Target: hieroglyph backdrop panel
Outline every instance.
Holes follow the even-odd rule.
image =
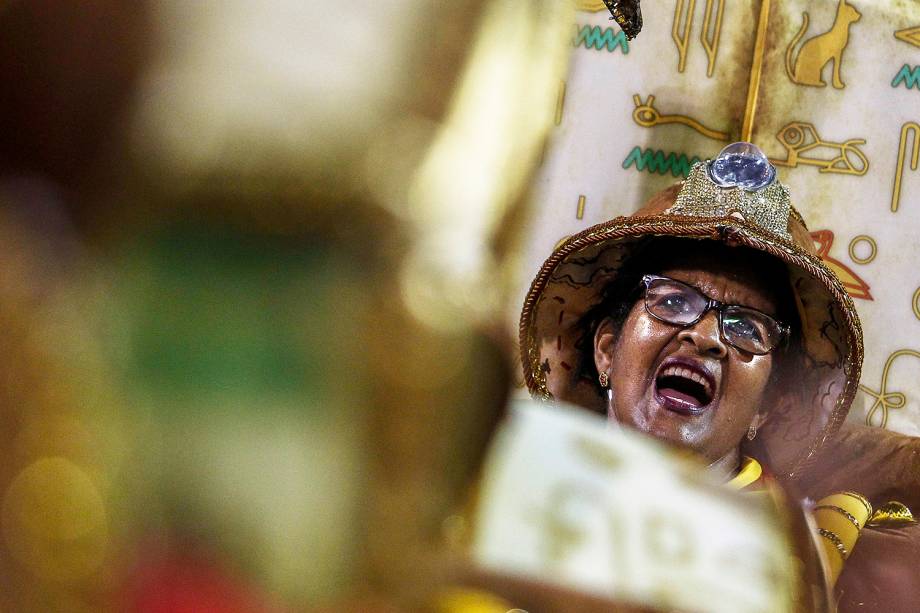
[[[850,420],[920,436],[920,143],[920,1],[802,0],[791,1],[661,0],[643,2],[645,30],[630,42],[609,17],[601,0],[578,0],[570,73],[559,85],[554,131],[536,180],[534,209],[520,273],[519,295],[521,299],[535,271],[560,240],[593,224],[635,211],[651,194],[686,176],[692,162],[714,156],[725,144],[746,137],[768,154],[808,223],[820,255],[853,296],[865,328],[866,354],[862,380]]]

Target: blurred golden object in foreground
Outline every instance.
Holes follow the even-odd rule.
[[[2,511],[3,536],[12,555],[38,576],[46,580],[67,583],[79,581],[98,569],[103,560],[108,545],[107,522],[105,505],[99,492],[89,475],[74,463],[61,457],[39,459],[21,471],[8,488],[3,500]]]
[[[486,591],[471,589],[452,588],[446,591],[437,599],[434,609],[434,613],[508,613],[516,610],[509,602]]]
[[[382,285],[382,301],[375,310],[388,325],[372,327],[389,333],[375,334],[369,376],[374,383],[374,447],[384,462],[373,471],[368,531],[372,577],[386,591],[409,603],[425,602],[436,585],[442,521],[460,505],[480,463],[487,439],[502,410],[509,385],[504,350],[510,343],[502,326],[515,242],[519,230],[528,183],[539,161],[543,145],[553,121],[558,83],[566,68],[573,7],[568,2],[497,0],[484,3],[475,35],[442,120],[400,118],[410,132],[383,131],[369,151],[365,167],[372,192],[400,223],[401,244],[393,253],[399,277]],[[419,164],[409,171],[395,142],[424,143],[427,134],[429,145],[411,155]],[[402,297],[399,305],[388,301],[393,294]]]
[[[39,116],[60,107],[37,104],[24,144],[65,141],[70,174],[85,181],[60,208],[78,218],[86,249],[64,258],[85,264],[90,274],[67,273],[72,299],[49,316],[35,292],[27,245],[12,231],[0,276],[17,308],[4,343],[18,334],[52,354],[28,353],[25,377],[8,377],[16,391],[5,430],[14,457],[2,478],[5,555],[12,558],[3,596],[22,593],[31,611],[97,609],[141,568],[154,569],[132,597],[139,603],[188,596],[177,576],[218,576],[299,610],[373,592],[388,602],[412,607],[439,587],[440,526],[467,490],[508,391],[503,303],[527,188],[553,117],[557,85],[566,67],[573,7],[568,2],[499,0],[398,0],[387,6],[234,0],[220,4],[153,0],[150,20],[123,36],[132,49],[147,45],[128,71],[92,77],[102,91],[112,79],[136,106],[128,121],[94,115],[94,95],[72,106],[106,124],[107,156],[82,160],[98,128],[75,140],[46,130]],[[44,60],[75,80],[104,58],[119,57],[116,44],[74,62],[62,54]],[[54,27],[37,40],[70,40],[82,26],[48,17]],[[17,3],[20,24],[43,22],[26,3]],[[106,0],[113,12],[133,13],[126,0]],[[73,124],[67,112],[52,127]],[[56,179],[52,162],[40,169]],[[65,79],[53,91],[71,91]],[[30,57],[23,42],[16,57]]]
[[[595,12],[599,12],[607,8],[605,4],[602,0],[576,0],[576,5],[578,10]]]
[[[567,54],[571,7],[565,2],[530,2],[525,5],[508,0],[498,0],[488,3],[465,70],[456,89],[448,114],[423,160],[410,187],[409,200],[401,213],[417,232],[402,272],[403,297],[411,312],[427,325],[451,330],[472,322],[492,321],[501,310],[503,297],[502,277],[506,264],[501,257],[506,236],[536,164],[554,116],[556,92]]]

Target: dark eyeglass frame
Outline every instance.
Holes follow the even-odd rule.
[[[790,326],[784,324],[775,318],[757,309],[741,305],[727,304],[712,298],[705,294],[698,288],[684,282],[658,275],[645,274],[641,279],[644,290],[643,302],[647,313],[657,320],[672,325],[677,325],[685,328],[695,325],[711,310],[715,309],[718,315],[719,333],[722,340],[738,350],[755,355],[767,355],[782,345],[789,337],[791,330]],[[705,307],[695,319],[689,322],[676,322],[665,319],[654,313],[648,305],[648,294],[650,286],[653,281],[665,281],[685,287],[693,291],[707,301]],[[743,311],[752,311],[775,323],[780,332],[779,337],[773,345],[766,350],[761,352],[738,346],[725,332],[723,321],[723,313],[727,308],[739,309]]]

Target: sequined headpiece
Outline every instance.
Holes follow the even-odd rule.
[[[754,223],[762,228],[787,240],[792,240],[787,229],[791,207],[788,188],[776,179],[776,171],[761,150],[751,143],[738,142],[725,147],[714,160],[699,162],[693,166],[674,203],[665,213],[709,218],[729,216]]]

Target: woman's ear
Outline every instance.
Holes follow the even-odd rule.
[[[615,342],[615,337],[612,320],[609,317],[602,320],[595,331],[594,340],[594,362],[598,373],[604,372],[609,374],[612,366],[612,359]]]

